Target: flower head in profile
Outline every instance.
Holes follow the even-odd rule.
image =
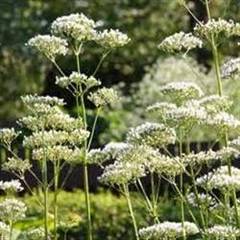
[[[142,239],[150,240],[161,239],[176,239],[183,236],[183,231],[188,236],[192,235],[196,235],[199,231],[197,226],[193,223],[189,222],[180,223],[174,222],[169,222],[167,221],[162,223],[153,225],[149,227],[143,228],[139,230],[139,234]]]
[[[153,123],[147,122],[145,123],[140,125],[135,128],[131,128],[127,135],[127,142],[131,143],[132,144],[145,144],[150,146],[161,147],[161,146],[171,144],[175,142],[176,138],[176,134],[174,130],[174,129],[168,127],[163,124]]]
[[[8,145],[8,146],[17,138],[20,133],[15,131],[15,129],[13,128],[2,128],[4,129],[0,129],[0,143],[5,144],[3,145]]]
[[[203,43],[200,39],[192,35],[194,34],[190,33],[178,32],[180,33],[176,33],[166,38],[160,43],[158,47],[159,49],[167,52],[171,52],[188,51],[190,50],[198,47],[201,48]]]
[[[117,29],[118,30],[109,29],[111,30],[104,30],[103,32],[99,32],[95,41],[102,46],[109,49],[121,47],[127,44],[130,40],[130,38],[125,34],[121,32]]]
[[[90,94],[89,99],[97,108],[102,107],[107,105],[111,105],[117,102],[119,99],[117,92],[112,88],[104,88],[106,87],[102,88],[93,93]]]
[[[234,76],[239,74],[240,70],[240,58],[234,58],[236,59],[232,59],[224,63],[221,69],[221,72],[222,78],[229,78],[234,77]]]
[[[6,238],[7,239],[8,234],[9,236],[10,230],[10,226],[5,223],[0,221],[0,236],[3,237],[4,240]]]
[[[214,225],[213,227],[209,228],[204,231],[204,234],[215,239],[235,239],[235,238],[240,236],[240,229],[238,229],[235,227],[228,225]]]
[[[94,29],[96,26],[95,22],[91,19],[88,18],[88,17],[81,13],[75,13],[77,14],[72,14],[65,16],[59,17],[52,23],[51,27],[51,31],[54,35],[63,37],[64,38],[68,38],[82,42],[83,41],[85,41],[94,40],[96,36],[96,32]]]
[[[60,55],[66,55],[68,51],[68,45],[67,41],[58,37],[47,35],[37,35],[29,40],[27,44],[29,46],[36,49],[41,53],[51,60],[54,61],[57,56]]]
[[[0,189],[8,193],[17,192],[19,192],[23,190],[23,188],[20,181],[18,180],[13,180],[9,181],[0,181]]]

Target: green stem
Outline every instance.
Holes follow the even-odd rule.
[[[13,226],[13,224],[11,220],[9,224],[10,229],[9,234],[9,240],[12,240]]]
[[[124,183],[123,188],[124,192],[128,205],[129,210],[132,220],[135,234],[136,240],[140,240],[138,232],[138,229],[136,221],[133,210],[131,201],[130,196],[129,190],[127,185],[125,184]]]
[[[92,75],[93,76],[95,76],[98,71],[104,60],[111,51],[112,50],[108,50],[107,52],[103,54],[95,70]]]
[[[45,240],[48,240],[48,190],[47,173],[47,163],[46,158],[43,162],[43,183],[44,199],[44,224],[45,236]]]

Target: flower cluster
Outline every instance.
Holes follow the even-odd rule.
[[[110,105],[116,103],[119,99],[117,92],[114,89],[110,88],[104,88],[106,87],[102,88],[93,93],[90,94],[89,99],[97,108],[102,107],[106,105]]]
[[[104,47],[109,49],[121,47],[127,44],[130,40],[130,39],[127,35],[123,33],[118,30],[115,30],[112,29],[108,30],[104,30],[104,31],[99,33],[96,39],[97,42]]]
[[[37,229],[32,229],[27,231],[26,234],[25,234],[28,240],[33,240],[44,239],[44,229],[42,228],[35,228]]]
[[[0,129],[0,143],[1,143],[8,146],[11,145],[12,141],[17,138],[20,133],[17,133],[14,128],[8,129],[10,128],[2,128],[4,129]]]
[[[66,55],[68,51],[68,45],[67,41],[58,37],[47,35],[37,35],[29,40],[27,44],[28,45],[36,49],[43,54],[48,58],[54,61],[57,56],[60,55]]]
[[[6,192],[19,192],[23,190],[23,188],[19,180],[13,180],[9,181],[0,181],[0,189]]]
[[[239,74],[240,68],[240,58],[234,58],[236,59],[232,59],[223,64],[222,68],[221,69],[221,74],[222,78],[228,78],[233,77],[237,74]]]
[[[168,37],[161,42],[158,47],[162,50],[168,52],[173,52],[185,50],[189,51],[190,50],[198,47],[201,48],[203,43],[202,42],[199,38],[195,37],[192,33],[188,33],[181,32],[177,33],[176,33],[171,36]]]
[[[94,77],[92,76],[88,77],[87,75],[78,73],[79,72],[72,72],[69,77],[64,76],[62,77],[57,77],[56,80],[56,84],[64,88],[68,88],[72,87],[74,91],[77,91],[75,85],[78,86],[83,85],[88,89],[97,86],[101,85],[101,82]]]
[[[194,207],[199,207],[199,204],[202,208],[203,207],[207,208],[215,206],[216,202],[216,200],[210,195],[205,194],[203,193],[199,193],[197,196],[193,193],[191,193],[186,196],[186,197],[189,204]]]
[[[28,159],[23,160],[19,158],[16,158],[12,157],[7,159],[9,160],[3,163],[3,170],[10,171],[19,174],[21,176],[23,176],[26,171],[31,169],[31,165]]]
[[[228,36],[232,35],[233,34],[233,30],[235,25],[233,21],[232,20],[228,21],[223,19],[217,19],[219,20],[213,19],[212,19],[205,23],[197,24],[194,29],[195,32],[201,36],[209,37],[212,33],[213,34],[216,36],[222,33]]]
[[[51,26],[51,30],[52,34],[63,37],[63,38],[67,37],[81,42],[84,41],[94,40],[96,36],[96,32],[94,29],[96,26],[95,22],[91,19],[90,19],[83,14],[75,13],[77,14],[71,14],[67,16],[63,16],[58,18],[53,22]]]
[[[27,209],[26,205],[22,202],[16,199],[8,198],[1,202],[0,205],[0,218],[2,221],[9,222],[15,222],[24,218],[25,218],[25,214]]]
[[[10,227],[6,224],[5,223],[0,221],[0,236],[4,239],[8,236],[10,231]]]
[[[199,232],[198,228],[195,223],[187,222],[182,223],[170,222],[164,222],[162,223],[153,225],[153,226],[148,227],[140,229],[139,234],[142,239],[154,240],[155,239],[175,239],[181,237],[185,234],[186,236],[195,235]]]
[[[212,227],[205,230],[204,234],[209,235],[207,236],[212,237],[216,239],[235,239],[240,236],[240,229],[238,229],[232,226],[226,225],[216,225]]]
[[[127,135],[127,142],[134,144],[140,144],[152,146],[159,147],[170,144],[175,142],[176,138],[176,134],[174,130],[162,124],[146,122],[146,123],[131,129],[130,130]]]
[[[197,185],[203,186],[207,189],[218,189],[224,191],[231,189],[234,189],[239,190],[240,188],[240,170],[234,167],[231,167],[231,172],[230,169],[226,166],[222,166],[220,167],[214,171],[200,177],[196,180]]]
[[[145,170],[143,166],[143,165],[128,162],[124,162],[116,161],[114,164],[108,165],[105,169],[103,173],[99,178],[100,182],[105,183],[103,184],[118,185],[120,186],[136,180],[144,176],[145,176]]]
[[[185,101],[203,96],[203,92],[202,91],[195,83],[185,82],[172,82],[174,83],[169,83],[161,87],[160,90],[163,94],[169,97],[178,103],[179,102],[181,103]]]

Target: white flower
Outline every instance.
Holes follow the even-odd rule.
[[[170,144],[175,142],[176,138],[176,134],[174,130],[162,124],[146,122],[146,123],[140,125],[135,128],[131,128],[127,135],[127,142],[134,144],[144,144],[152,146],[161,147],[161,146]]]
[[[196,179],[196,184],[204,187],[208,189],[218,189],[222,191],[227,191],[225,190],[233,189],[240,190],[240,170],[234,167],[231,167],[231,176],[227,166],[222,166],[217,169],[216,170]]]
[[[210,37],[212,33],[213,34],[216,36],[217,36],[221,33],[223,33],[227,35],[228,36],[232,35],[233,33],[232,31],[234,27],[234,22],[231,20],[227,21],[219,18],[218,20],[214,19],[209,20],[208,22],[204,24],[205,23],[198,24],[195,26],[194,31],[201,36]]]
[[[207,112],[211,113],[215,113],[228,110],[231,106],[232,105],[232,101],[229,100],[227,96],[211,95],[198,100],[198,104],[206,109]]]
[[[53,61],[54,61],[57,56],[60,55],[66,55],[68,51],[68,46],[67,41],[58,37],[47,35],[37,35],[29,40],[27,44],[28,45],[32,47],[37,49],[40,52]]]
[[[1,142],[6,145],[10,145],[12,142],[12,141],[16,139],[20,133],[21,132],[17,133],[14,128],[2,128],[4,129],[0,129],[0,144]]]
[[[117,92],[114,89],[110,88],[104,88],[106,87],[102,88],[93,93],[92,92],[88,98],[96,107],[101,107],[109,104],[111,105],[117,102],[119,99]]]
[[[147,111],[152,112],[156,112],[160,115],[164,114],[165,116],[166,112],[176,109],[178,107],[175,104],[166,102],[158,102],[154,104],[147,107]]]
[[[94,77],[92,76],[88,77],[87,75],[78,73],[79,72],[72,72],[70,76],[69,77],[63,76],[65,77],[57,77],[56,80],[56,84],[64,88],[68,88],[70,86],[68,85],[74,84],[78,86],[82,84],[88,89],[92,87],[101,85],[101,82]],[[73,85],[72,86],[73,88]]]
[[[231,131],[235,131],[239,129],[240,127],[240,121],[237,119],[232,115],[226,112],[220,112],[216,114],[212,116],[213,115],[209,115],[207,119],[206,118],[206,123],[209,127],[213,127],[219,130],[220,133],[223,133]]]
[[[206,208],[215,206],[216,202],[216,200],[210,195],[209,194],[207,195],[203,193],[199,193],[197,197],[196,196],[194,193],[191,193],[186,196],[188,203],[194,207],[199,207],[199,205]]]
[[[159,239],[175,239],[183,236],[183,234],[190,235],[194,235],[198,233],[199,233],[198,227],[194,223],[188,222],[181,223],[171,222],[162,222],[164,223],[156,224],[154,225],[149,227],[143,228],[139,230],[139,234],[142,239],[152,240]]]
[[[235,228],[235,227],[227,225],[216,225],[212,227],[205,230],[204,233],[205,234],[210,237],[212,237],[216,239],[234,239],[239,236],[240,236],[240,229]]]
[[[26,236],[28,240],[40,240],[44,239],[44,229],[40,227],[40,228],[33,229],[29,230],[26,232]]]
[[[4,240],[6,236],[9,235],[10,229],[9,225],[5,224],[5,223],[0,221],[0,236],[4,237],[3,238]]]
[[[19,192],[23,190],[23,188],[20,181],[18,180],[12,180],[10,181],[0,181],[0,189],[6,192]]]
[[[51,26],[51,30],[52,34],[63,37],[67,37],[81,42],[81,41],[85,41],[94,40],[96,36],[96,31],[94,30],[95,26],[95,22],[91,19],[90,19],[83,14],[75,13],[77,14],[71,14],[67,16],[63,16],[58,18],[53,22]]]
[[[130,144],[122,142],[112,142],[108,143],[104,148],[103,151],[109,155],[110,155],[112,159],[116,159],[119,155],[125,151],[126,151],[132,147]]]
[[[221,69],[221,72],[222,78],[228,78],[233,77],[237,74],[239,74],[240,68],[240,58],[235,58],[230,60],[225,63],[224,64]]]
[[[160,91],[165,95],[169,96],[169,97],[177,102],[181,102],[196,98],[203,96],[203,92],[202,91],[195,83],[187,82],[172,82],[160,87]]]
[[[21,99],[25,105],[32,107],[33,106],[36,104],[44,104],[52,106],[61,106],[65,105],[64,100],[56,97],[45,96],[31,95],[27,95],[22,97],[21,98]]]
[[[105,168],[103,173],[99,178],[100,181],[105,184],[113,185],[117,185],[128,184],[128,183],[136,180],[141,177],[145,176],[145,171],[144,166],[139,164],[127,162],[121,162],[117,161],[113,164],[109,165]]]
[[[172,52],[185,50],[189,51],[190,50],[198,47],[201,48],[203,43],[202,42],[199,38],[195,37],[192,33],[188,33],[181,32],[177,33],[176,33],[164,39],[158,47],[162,50],[168,52]]]
[[[22,176],[27,170],[31,169],[31,165],[28,159],[23,160],[19,158],[17,158],[11,157],[13,158],[8,158],[8,161],[4,162],[3,165],[3,170],[12,171],[21,175]]]
[[[116,48],[121,47],[127,44],[130,40],[127,35],[121,32],[117,29],[118,30],[109,29],[111,30],[105,30],[102,32],[98,33],[96,40],[96,42],[103,46],[103,47],[108,48]]]
[[[16,199],[11,199],[7,198],[7,199],[0,203],[0,219],[4,220],[2,221],[11,222],[9,221],[15,222],[24,218],[25,218],[25,214],[27,209],[26,205],[22,202]]]

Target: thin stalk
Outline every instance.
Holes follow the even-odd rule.
[[[129,190],[127,185],[125,184],[123,184],[123,189],[128,205],[129,210],[132,220],[135,234],[136,240],[140,240],[138,232],[138,229],[136,221],[133,210],[131,201],[130,196]]]
[[[45,240],[48,240],[48,191],[47,174],[47,163],[46,158],[43,162],[43,168],[42,172],[43,176],[43,185],[44,201],[44,226],[45,236]]]
[[[89,189],[88,173],[87,156],[87,150],[88,146],[87,144],[87,140],[85,140],[84,142],[83,151],[84,149],[83,158],[83,167],[84,183],[85,203],[86,207],[87,221],[87,240],[92,240],[92,231],[91,212],[90,198]],[[82,87],[83,86],[79,85],[79,88],[81,92],[80,94],[80,98],[83,115],[83,121],[84,129],[87,130],[87,118],[85,104],[84,97],[82,93]],[[75,56],[76,56],[77,68],[78,73],[80,73],[80,64],[79,53],[76,53]],[[79,108],[79,96],[76,96],[76,102],[78,117],[80,117]]]
[[[103,54],[95,70],[92,75],[93,76],[95,76],[98,71],[104,60],[111,51],[112,50],[108,50],[107,52]]]
[[[13,227],[13,223],[11,220],[9,224],[10,229],[9,234],[9,240],[12,240]]]
[[[62,76],[66,76],[66,75],[60,67],[56,62],[55,60],[51,60],[51,61],[60,73]]]

